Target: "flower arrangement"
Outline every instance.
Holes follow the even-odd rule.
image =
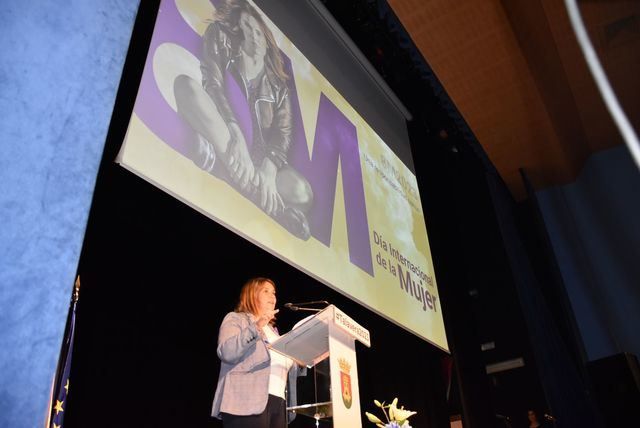
[[[398,399],[395,397],[391,404],[380,403],[378,400],[374,400],[374,404],[381,409],[388,423],[385,423],[375,415],[365,411],[365,413],[369,421],[376,424],[377,427],[382,428],[411,428],[408,421],[409,417],[417,413],[414,411],[405,410],[403,406],[399,408],[397,406]]]

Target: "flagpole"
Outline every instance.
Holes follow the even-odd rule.
[[[72,298],[72,303],[75,310],[75,306],[77,303],[79,298],[80,286],[81,285],[80,280],[80,276],[78,275],[75,282],[74,286],[74,290]]]

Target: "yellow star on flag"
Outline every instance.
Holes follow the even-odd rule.
[[[64,388],[66,391],[66,393],[68,393],[69,385],[69,379],[67,379],[66,383],[64,387]]]
[[[56,414],[57,416],[59,412],[63,412],[64,410],[62,407],[63,401],[57,400],[56,399],[56,404],[54,407],[55,412],[56,410]]]

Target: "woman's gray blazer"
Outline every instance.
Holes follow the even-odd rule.
[[[221,366],[211,415],[219,419],[221,412],[237,415],[254,415],[262,413],[267,406],[270,368],[270,356],[264,339],[258,330],[253,314],[231,312],[226,315],[221,325],[218,340],[217,354],[221,361]],[[295,379],[299,371],[295,363],[289,374],[289,388],[287,397],[290,405],[295,405]]]

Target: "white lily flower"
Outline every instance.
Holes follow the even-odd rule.
[[[417,412],[408,410],[400,409],[395,408],[393,412],[396,421],[403,422],[413,415],[417,414]]]
[[[397,408],[398,398],[394,398],[392,402],[387,406],[383,401],[381,404],[378,400],[374,400],[374,404],[382,409],[389,423],[384,424],[378,417],[368,412],[365,413],[369,421],[376,424],[380,428],[411,428],[407,420],[410,417],[418,413],[414,411],[406,410],[405,411],[404,406]],[[388,413],[384,411],[388,408]]]

